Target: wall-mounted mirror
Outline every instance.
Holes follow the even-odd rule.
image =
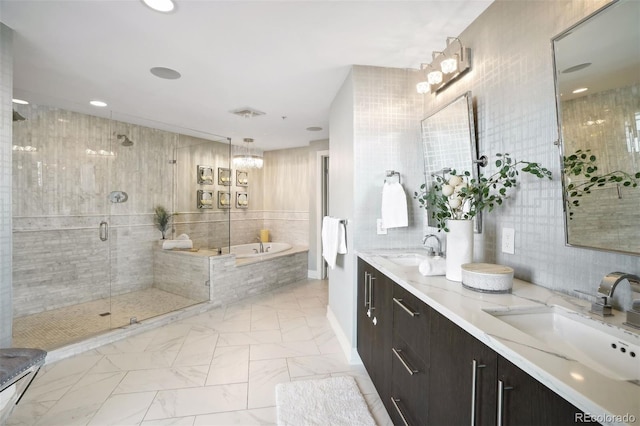
[[[434,176],[453,170],[458,172],[469,171],[476,180],[478,176],[478,168],[474,161],[477,157],[477,151],[473,110],[471,92],[467,92],[436,111],[422,121],[422,139],[424,156],[425,178],[427,188],[431,187],[434,181]],[[481,232],[482,216],[478,214],[474,219],[475,232]],[[430,211],[428,215],[428,226],[436,226],[435,220],[431,218]]]
[[[640,177],[640,141],[637,134],[640,124],[640,26],[638,22],[640,3],[636,0],[614,1],[553,39],[553,45],[559,130],[563,168],[563,192],[565,217],[566,243],[570,245],[640,255]]]

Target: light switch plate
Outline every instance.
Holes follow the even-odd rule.
[[[376,223],[377,227],[377,234],[380,235],[386,235],[387,233],[387,229],[383,227],[383,224],[382,219],[377,219]]]
[[[509,254],[515,254],[515,230],[512,228],[503,228],[502,235],[502,252]]]

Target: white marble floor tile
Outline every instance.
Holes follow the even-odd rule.
[[[156,420],[144,421],[139,425],[143,426],[193,426],[196,418],[196,416],[188,416],[186,417],[172,418]]]
[[[279,320],[281,333],[283,342],[307,341],[312,339],[311,331],[307,324],[305,317],[295,317],[293,318],[280,318]]]
[[[332,354],[320,355],[304,356],[287,358],[288,367],[291,377],[296,377],[331,373],[346,372],[350,370],[351,366],[345,359],[343,354]]]
[[[204,426],[223,425],[227,426],[234,425],[242,426],[275,425],[277,422],[277,413],[275,407],[268,407],[266,408],[252,409],[241,411],[237,411],[214,414],[197,416],[193,426]]]
[[[147,426],[207,426],[276,424],[275,385],[282,382],[322,378],[347,374],[354,376],[379,426],[390,426],[391,422],[364,367],[348,365],[326,316],[327,281],[305,280],[297,284],[281,288],[269,294],[252,297],[245,301],[190,317],[101,347],[43,367],[35,382],[8,422],[8,426],[59,426],[98,424],[139,424]]]
[[[90,426],[108,426],[106,425],[120,426],[137,425],[141,423],[156,394],[155,390],[150,392],[146,392],[121,395],[114,395],[108,398],[88,424]]]
[[[210,328],[198,326],[193,326],[189,332],[173,364],[174,366],[187,365],[207,365],[211,362],[218,338],[218,333]]]
[[[237,384],[210,386],[195,388],[162,391],[158,392],[146,415],[144,420],[153,420],[230,411],[242,410],[247,408],[247,383]]]
[[[58,425],[72,425],[87,424],[93,416],[107,399],[124,376],[124,372],[112,372],[108,373],[92,373],[85,376],[64,395],[47,413],[46,417],[41,418],[36,424],[39,425],[49,425],[52,423]]]
[[[90,370],[100,362],[103,357],[99,355],[93,355],[89,356],[78,356],[62,360],[52,364],[43,367],[29,389],[23,400],[34,400],[45,401],[58,400]]]
[[[278,383],[282,383],[290,381],[286,360],[284,359],[272,359],[260,361],[250,361],[249,377],[248,408],[260,408],[264,407],[275,406],[275,387]]]
[[[263,331],[242,332],[236,333],[221,333],[218,338],[217,347],[244,345],[267,343],[278,343],[282,342],[282,339],[280,330],[267,330]]]
[[[277,310],[269,308],[265,309],[252,309],[251,318],[251,331],[272,330],[279,330],[279,324]]]
[[[294,357],[308,355],[315,355],[320,353],[315,342],[307,341],[301,342],[289,342],[251,345],[250,360],[262,360],[280,358]]]
[[[218,347],[215,352],[208,373],[206,381],[206,386],[214,385],[247,382],[249,375],[249,345],[239,346]]]
[[[177,351],[157,351],[153,352],[130,353],[106,355],[92,368],[91,372],[102,372],[125,371],[149,369],[166,368],[171,367],[178,353]]]
[[[204,386],[208,371],[208,365],[202,366],[185,366],[160,369],[140,370],[127,372],[125,376],[115,389],[113,394],[118,394],[149,391],[154,390],[162,390]]]

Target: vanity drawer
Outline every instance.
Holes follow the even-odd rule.
[[[429,349],[429,325],[431,312],[431,308],[423,302],[403,288],[398,285],[394,285],[393,294],[393,326],[394,336],[397,336],[407,343],[421,360],[427,365]]]
[[[391,396],[394,400],[389,411],[394,424],[402,425],[406,422],[411,425],[422,425],[427,423],[428,373],[425,363],[411,347],[399,337],[395,337],[392,352],[392,387]]]

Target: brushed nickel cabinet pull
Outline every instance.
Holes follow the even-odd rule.
[[[476,411],[477,387],[477,376],[479,368],[484,368],[487,366],[483,364],[478,364],[477,360],[473,358],[472,363],[472,382],[471,405],[471,426],[475,426],[476,421],[475,420]]]
[[[402,350],[394,348],[392,348],[392,350],[394,354],[400,361],[409,374],[412,375],[419,372],[420,371],[414,368],[404,359],[403,352]]]
[[[392,395],[391,400],[393,405],[396,410],[400,416],[405,426],[410,426],[405,416],[400,408],[398,404],[399,401],[400,403],[400,399],[394,398]]]
[[[497,404],[498,402],[497,409],[497,426],[503,426],[504,396],[504,391],[513,389],[514,387],[506,386],[502,380],[498,380],[498,398]]]
[[[419,312],[416,312],[412,310],[405,304],[404,305],[403,299],[393,298],[393,301],[409,314],[411,317],[419,316]]]

